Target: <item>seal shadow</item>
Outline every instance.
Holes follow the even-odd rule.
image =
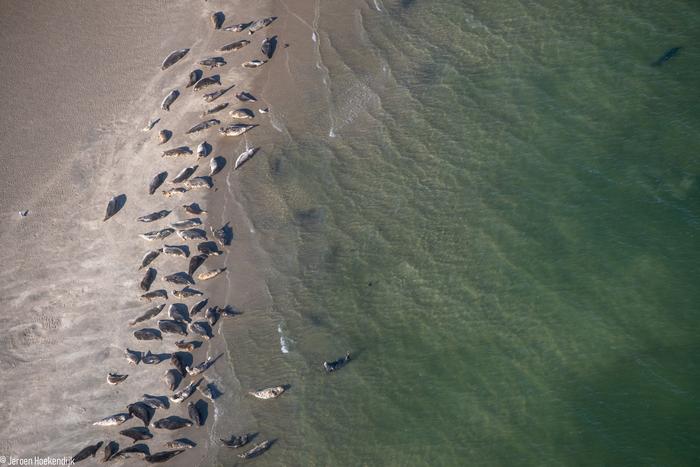
[[[197,410],[201,415],[202,421],[202,425],[206,425],[209,413],[209,408],[207,402],[202,399],[199,399],[194,405]]]

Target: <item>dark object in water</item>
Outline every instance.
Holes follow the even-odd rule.
[[[221,438],[222,443],[226,446],[230,448],[236,449],[241,447],[247,444],[250,440],[250,434],[244,434],[240,436],[231,435],[231,439],[227,440]]]
[[[660,66],[671,59],[672,58],[680,51],[681,47],[673,47],[665,52],[660,58],[652,63],[651,66]]]
[[[325,361],[323,364],[324,368],[328,373],[333,372],[341,368],[347,364],[350,360],[350,352],[348,351],[345,356],[336,360],[332,362]]]

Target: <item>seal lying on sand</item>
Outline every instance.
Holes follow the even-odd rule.
[[[175,195],[180,194],[187,193],[185,192],[190,191],[186,188],[182,187],[175,187],[170,189],[162,191],[163,196],[169,198]]]
[[[220,172],[225,166],[226,164],[226,159],[221,156],[217,156],[217,157],[212,158],[210,162],[210,172],[209,177],[213,176]]]
[[[155,428],[160,429],[174,430],[186,427],[192,426],[193,424],[192,420],[185,419],[175,416],[171,416],[156,421],[152,424]]]
[[[164,245],[163,253],[172,256],[176,256],[188,258],[189,254],[189,250],[186,246],[176,245]]]
[[[101,441],[93,445],[88,446],[84,448],[71,458],[72,463],[76,463],[81,461],[89,457],[94,457],[96,453],[102,445],[104,443]]]
[[[125,351],[125,355],[129,363],[138,365],[137,364],[141,361],[141,354],[140,352],[131,350],[127,348]]]
[[[171,235],[175,230],[171,228],[166,228],[156,231],[151,231],[139,235],[144,239],[150,241],[161,240]]]
[[[172,212],[168,210],[159,210],[161,211],[154,212],[147,215],[141,216],[136,219],[137,221],[146,223],[147,222],[152,222],[158,220],[167,216]]]
[[[164,151],[160,157],[167,158],[176,157],[180,156],[189,155],[193,153],[189,147],[185,146],[181,146],[179,147]]]
[[[120,204],[120,200],[123,195],[118,195],[120,196],[115,196],[110,199],[108,203],[105,216],[103,222],[107,220],[116,214],[121,208]]]
[[[332,362],[324,361],[323,366],[326,371],[330,373],[339,369],[346,365],[350,360],[350,352],[346,352],[345,357],[340,358]]]
[[[196,447],[196,443],[188,439],[184,438],[178,439],[166,442],[165,446],[172,449],[188,449]]]
[[[190,351],[190,352],[196,349],[200,346],[201,346],[201,341],[198,341],[194,340],[188,341],[180,340],[175,343],[176,347],[180,349]]]
[[[192,90],[197,91],[213,85],[221,85],[220,76],[218,75],[213,75],[213,76],[201,78],[194,86]]]
[[[269,17],[265,18],[255,21],[248,29],[248,33],[251,35],[259,30],[264,28],[270,25],[273,21],[277,19],[276,15]]]
[[[211,102],[217,99],[223,95],[228,91],[234,87],[235,85],[228,86],[230,87],[220,89],[211,93],[205,94],[203,98],[205,102]]]
[[[207,213],[207,211],[203,209],[196,203],[192,203],[188,205],[182,205],[186,212],[190,214],[196,215],[205,214]]]
[[[257,100],[253,95],[246,91],[243,91],[239,93],[234,96],[239,100],[243,102],[248,102],[248,101],[252,102],[256,102]]]
[[[121,424],[130,419],[131,415],[127,413],[120,413],[113,415],[103,418],[103,419],[93,423],[93,425],[98,426],[116,426]]]
[[[190,311],[190,316],[193,316],[201,312],[208,303],[208,299],[205,299],[200,301],[193,306],[192,307]]]
[[[187,406],[189,418],[194,421],[197,426],[203,426],[204,422],[204,418],[202,414],[197,407],[196,404],[190,401]]]
[[[193,256],[190,260],[189,264],[188,273],[191,275],[189,276],[193,275],[196,270],[204,263],[208,256],[204,254],[200,254],[200,255]]]
[[[220,134],[227,136],[239,136],[254,128],[258,126],[258,125],[245,124],[241,123],[235,123],[237,124],[232,124],[226,127],[219,129]]]
[[[162,70],[165,70],[173,65],[179,61],[189,52],[190,48],[182,48],[184,49],[179,49],[172,52],[166,57],[161,66]]]
[[[222,66],[226,65],[226,62],[223,57],[209,57],[199,61],[198,63],[203,66],[207,66],[211,69]]]
[[[129,414],[141,420],[144,424],[144,426],[148,426],[154,413],[151,408],[142,402],[136,402],[131,404],[127,405],[127,409]]]
[[[204,293],[198,290],[190,288],[191,287],[186,287],[181,290],[176,290],[172,292],[175,297],[182,299],[188,298],[194,296],[200,296],[204,295]]]
[[[148,292],[151,286],[157,275],[157,271],[153,268],[149,268],[144,275],[140,283],[140,287],[144,292]]]
[[[190,177],[197,169],[199,165],[193,165],[183,168],[172,180],[171,178],[170,183],[180,183],[184,181]]]
[[[153,438],[152,433],[145,427],[133,427],[120,431],[119,433],[124,436],[132,439],[135,444],[136,441],[140,441],[147,440]]]
[[[163,277],[163,281],[169,282],[174,284],[185,285],[189,284],[194,285],[194,281],[190,275],[183,272],[177,272]]]
[[[255,59],[242,63],[242,65],[240,66],[247,68],[257,68],[267,63],[267,60],[261,60]]]
[[[195,333],[207,339],[211,339],[213,337],[211,333],[211,328],[209,323],[205,321],[195,321],[190,326],[190,330]]]
[[[192,228],[190,229],[178,231],[178,236],[184,240],[193,240],[202,239],[206,240],[206,233],[204,230],[196,228]]]
[[[108,461],[113,458],[113,456],[117,453],[119,449],[119,445],[118,443],[114,441],[110,441],[104,448],[102,461],[103,463]]]
[[[183,377],[187,375],[186,370],[186,366],[184,362],[183,358],[180,353],[173,353],[171,357],[171,363],[179,372]]]
[[[236,170],[253,157],[257,153],[260,148],[258,147],[254,147],[248,149],[240,154],[236,160],[234,164],[234,170]]]
[[[132,326],[136,324],[153,318],[158,315],[162,311],[166,304],[161,304],[150,308],[144,313],[138,317],[128,323]]]
[[[218,256],[224,253],[217,247],[216,243],[209,241],[205,242],[197,244],[197,250],[202,254],[212,256]]]
[[[198,81],[202,78],[203,73],[201,69],[196,69],[191,72],[190,73],[188,77],[188,81],[186,85],[186,89],[192,86]]]
[[[203,281],[209,280],[216,277],[222,273],[226,271],[227,268],[223,267],[225,268],[221,268],[208,271],[200,273],[197,277],[198,280]]]
[[[221,121],[217,119],[208,119],[210,120],[203,121],[195,125],[188,130],[187,130],[186,134],[193,134],[207,129],[213,126],[221,125]]]
[[[159,144],[163,144],[169,141],[172,136],[172,131],[165,129],[161,130],[160,130],[158,134]]]
[[[175,393],[169,397],[172,402],[178,403],[182,402],[191,396],[196,389],[198,385],[202,382],[202,378],[196,382],[192,382],[186,387],[180,391]]]
[[[165,333],[171,333],[186,336],[188,335],[187,330],[186,324],[178,321],[172,320],[158,320],[158,326],[161,331]]]
[[[109,373],[107,377],[107,382],[112,385],[116,385],[124,381],[128,378],[128,375],[123,375],[115,373]]]
[[[151,353],[150,349],[142,358],[143,363],[146,364],[152,365],[161,363],[164,359],[161,355]]]
[[[262,43],[261,48],[261,52],[269,59],[271,59],[275,51],[277,44],[277,36],[273,36],[273,37],[265,39]]]
[[[168,388],[172,391],[176,389],[178,385],[182,378],[181,374],[178,370],[173,368],[166,371],[163,378]]]
[[[219,51],[224,52],[230,52],[239,50],[249,44],[251,44],[249,40],[242,39],[244,40],[239,40],[225,45],[220,48]]]
[[[154,409],[168,409],[170,405],[168,399],[163,396],[154,396],[147,394],[143,394],[143,398],[142,402]]]
[[[233,237],[233,233],[230,227],[228,221],[225,225],[220,228],[215,230],[212,226],[210,228],[213,234],[216,239],[222,246],[226,246],[230,245]]]
[[[244,108],[241,108],[234,110],[229,113],[232,118],[243,119],[250,119],[255,117],[254,113],[250,109]]]
[[[174,303],[169,306],[168,312],[168,316],[173,320],[180,322],[190,322],[191,320],[187,309],[187,305],[180,303]]]
[[[162,340],[161,334],[159,330],[146,328],[145,329],[141,329],[134,331],[133,336],[138,340]]]
[[[245,445],[249,442],[250,438],[250,434],[244,434],[240,436],[231,435],[230,440],[220,439],[224,445],[230,448],[236,449],[241,447]]]
[[[256,445],[250,450],[238,455],[238,457],[245,459],[253,458],[263,453],[269,449],[272,445],[272,441],[266,440]]]
[[[224,103],[217,105],[204,111],[201,115],[203,117],[216,113],[228,107],[229,103]]]
[[[248,22],[246,23],[241,23],[229,26],[222,28],[226,31],[235,32],[240,32],[244,30],[249,27],[252,23],[253,22]]]
[[[151,130],[160,120],[160,118],[152,118],[154,119],[150,119],[142,130],[142,131],[146,132]]]
[[[167,300],[167,291],[163,289],[158,289],[160,290],[151,291],[141,295],[141,299],[148,301],[150,301],[156,299],[162,299]]]
[[[179,91],[176,89],[170,92],[164,99],[161,104],[161,108],[162,110],[169,111],[170,107],[179,96],[180,95]]]
[[[204,141],[198,145],[196,149],[196,154],[198,158],[202,158],[206,157],[210,154],[212,150],[212,146],[206,141]]]
[[[112,456],[112,459],[128,459],[134,456],[143,458],[149,454],[148,446],[144,444],[136,444],[138,445],[133,445],[126,448],[122,449]],[[135,428],[136,430],[144,428],[142,427],[138,428]],[[134,440],[134,444],[135,442],[138,440]]]
[[[159,249],[155,250],[151,250],[149,251],[143,256],[141,265],[138,270],[142,269],[147,266],[158,257],[163,250],[162,249]]]
[[[210,19],[215,30],[219,30],[222,26],[225,19],[225,15],[222,11],[218,11],[211,14]]]
[[[267,400],[276,398],[280,396],[281,394],[285,392],[285,386],[277,386],[275,387],[271,387],[254,391],[250,391],[249,394],[259,399]]]
[[[184,186],[189,189],[208,189],[212,188],[213,184],[211,177],[207,176],[199,176],[190,179],[184,182]]]
[[[197,218],[188,219],[171,223],[171,227],[178,229],[186,229],[198,226],[202,224],[201,219]]]
[[[149,195],[153,195],[158,188],[163,184],[167,177],[168,173],[166,170],[157,174],[153,177],[149,183]]]
[[[202,373],[208,369],[214,363],[214,359],[210,355],[207,360],[193,367],[188,366],[185,368],[187,376],[196,376]]]
[[[163,451],[148,455],[144,457],[144,461],[151,463],[162,463],[167,461],[180,454],[186,450],[184,449],[180,449],[176,450],[168,451]]]

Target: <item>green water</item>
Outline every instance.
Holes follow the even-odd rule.
[[[273,216],[254,195],[248,201],[257,229],[275,240],[267,246],[276,266],[270,284],[276,314],[291,349],[272,364],[294,381],[284,419],[278,422],[287,432],[264,463],[302,465],[696,465],[700,457],[698,276],[700,260],[700,138],[699,35],[700,2],[631,2],[416,0],[359,5],[362,28],[349,33],[323,28],[333,9],[322,1],[319,28],[334,47],[320,46],[328,73],[335,138],[300,131],[268,158],[265,187],[285,202],[284,216]],[[331,376],[320,371],[319,362],[342,355],[347,348],[356,354],[350,365]],[[672,46],[684,46],[677,57],[657,69],[649,64]],[[358,35],[357,42],[340,40],[348,34]]]

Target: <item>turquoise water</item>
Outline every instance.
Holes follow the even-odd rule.
[[[275,304],[274,317],[290,351],[260,365],[289,379],[293,389],[277,411],[257,413],[262,428],[277,427],[280,441],[261,463],[296,465],[692,465],[700,458],[698,331],[700,202],[699,171],[700,138],[698,30],[700,6],[697,2],[631,2],[407,0],[357,5],[349,31],[333,27],[334,6],[322,2],[319,16],[320,48],[328,78],[329,133],[290,131],[290,140],[277,148],[244,183],[251,196],[245,201],[274,265],[267,282]],[[324,375],[319,362],[339,356],[353,350],[356,359],[339,373]],[[649,64],[672,46],[683,46],[679,54],[661,68]],[[284,209],[269,210],[270,197],[284,201]]]

